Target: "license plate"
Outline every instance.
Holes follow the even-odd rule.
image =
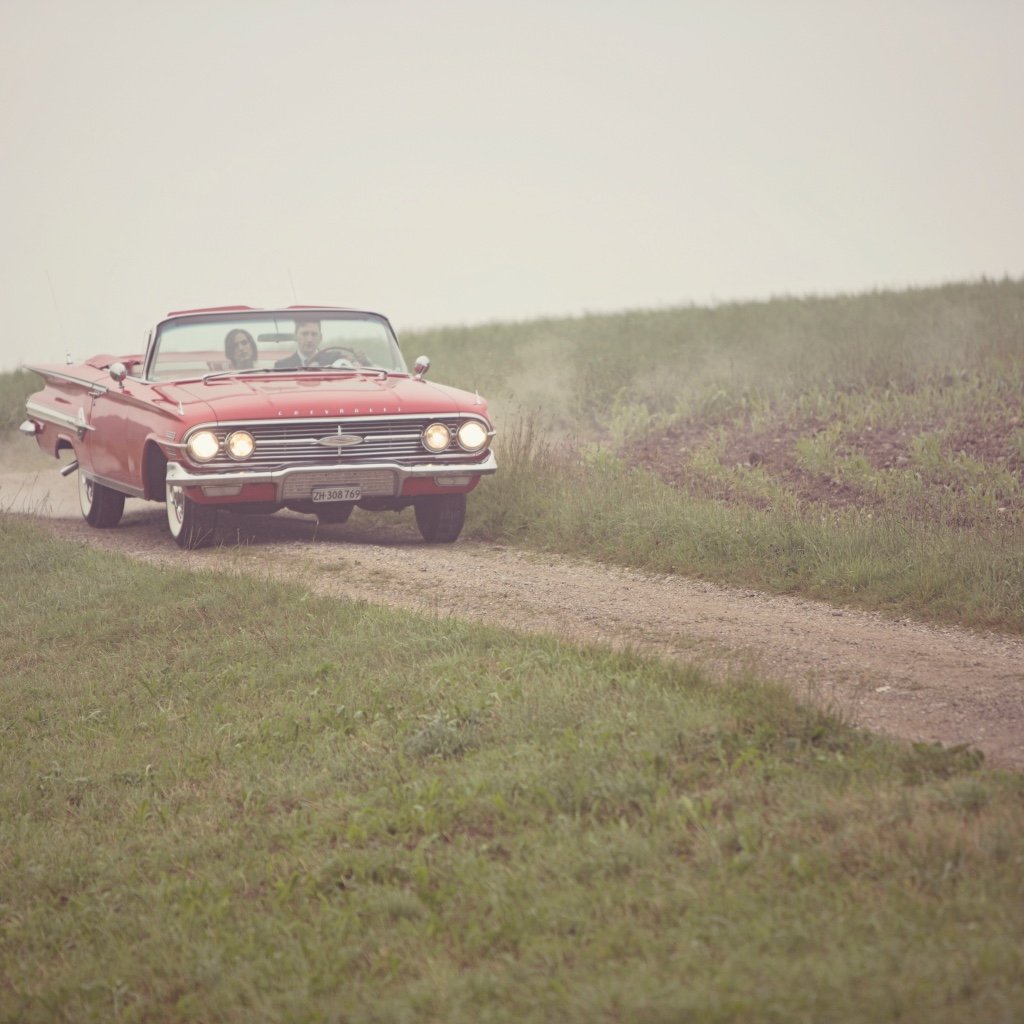
[[[361,499],[361,486],[321,486],[312,488],[311,496],[313,503],[352,501],[357,501]]]

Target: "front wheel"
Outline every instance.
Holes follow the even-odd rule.
[[[430,543],[451,543],[457,539],[464,525],[467,503],[466,494],[445,494],[417,497],[414,502],[415,516],[417,525],[424,540]]]
[[[188,497],[181,486],[168,482],[166,486],[166,502],[168,523],[171,535],[178,545],[184,549],[190,550],[208,546],[213,541],[217,518],[217,507],[198,504]]]
[[[79,497],[82,514],[88,524],[98,528],[109,528],[117,526],[123,514],[125,495],[92,480],[79,469]]]

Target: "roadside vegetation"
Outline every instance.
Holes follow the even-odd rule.
[[[275,582],[150,567],[55,539],[29,520],[0,517],[0,1021],[614,1021],[1010,1021],[1024,1016],[1024,780],[987,769],[967,750],[894,744],[861,733],[746,676],[719,684],[682,665],[324,598]]]
[[[14,372],[0,374],[0,443],[19,437],[15,432],[18,426],[25,418],[25,402],[30,394],[41,389],[41,378],[36,374],[26,370],[19,370]]]
[[[470,504],[469,535],[782,592],[791,592],[928,620],[1021,633],[1024,629],[1024,282],[1003,280],[908,291],[629,313],[424,332],[404,338],[405,348],[433,356],[433,376],[492,396],[499,427],[500,474],[482,484]]]

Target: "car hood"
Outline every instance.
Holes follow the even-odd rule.
[[[196,408],[204,404],[212,410],[215,421],[228,422],[262,419],[396,415],[441,415],[457,412],[487,416],[487,403],[477,395],[447,386],[403,376],[343,375],[318,373],[268,377],[224,377],[201,381],[161,385],[160,390],[168,398]]]

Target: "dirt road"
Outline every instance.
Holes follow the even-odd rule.
[[[811,601],[727,589],[706,583],[530,553],[488,544],[462,541],[452,546],[421,545],[410,517],[354,516],[349,525],[320,528],[310,516],[223,517],[222,547],[189,553],[178,551],[166,531],[163,505],[129,501],[120,528],[94,531],[82,522],[77,507],[76,478],[60,479],[50,461],[43,470],[20,467],[0,473],[0,510],[37,516],[61,537],[125,554],[149,563],[216,571],[251,572],[300,581],[318,594],[366,600],[446,616],[461,616],[517,629],[624,646],[700,664],[716,675],[750,667],[793,688],[803,698],[828,705],[859,726],[908,740],[969,745],[983,751],[989,764],[1024,770],[1024,640],[900,621]]]

